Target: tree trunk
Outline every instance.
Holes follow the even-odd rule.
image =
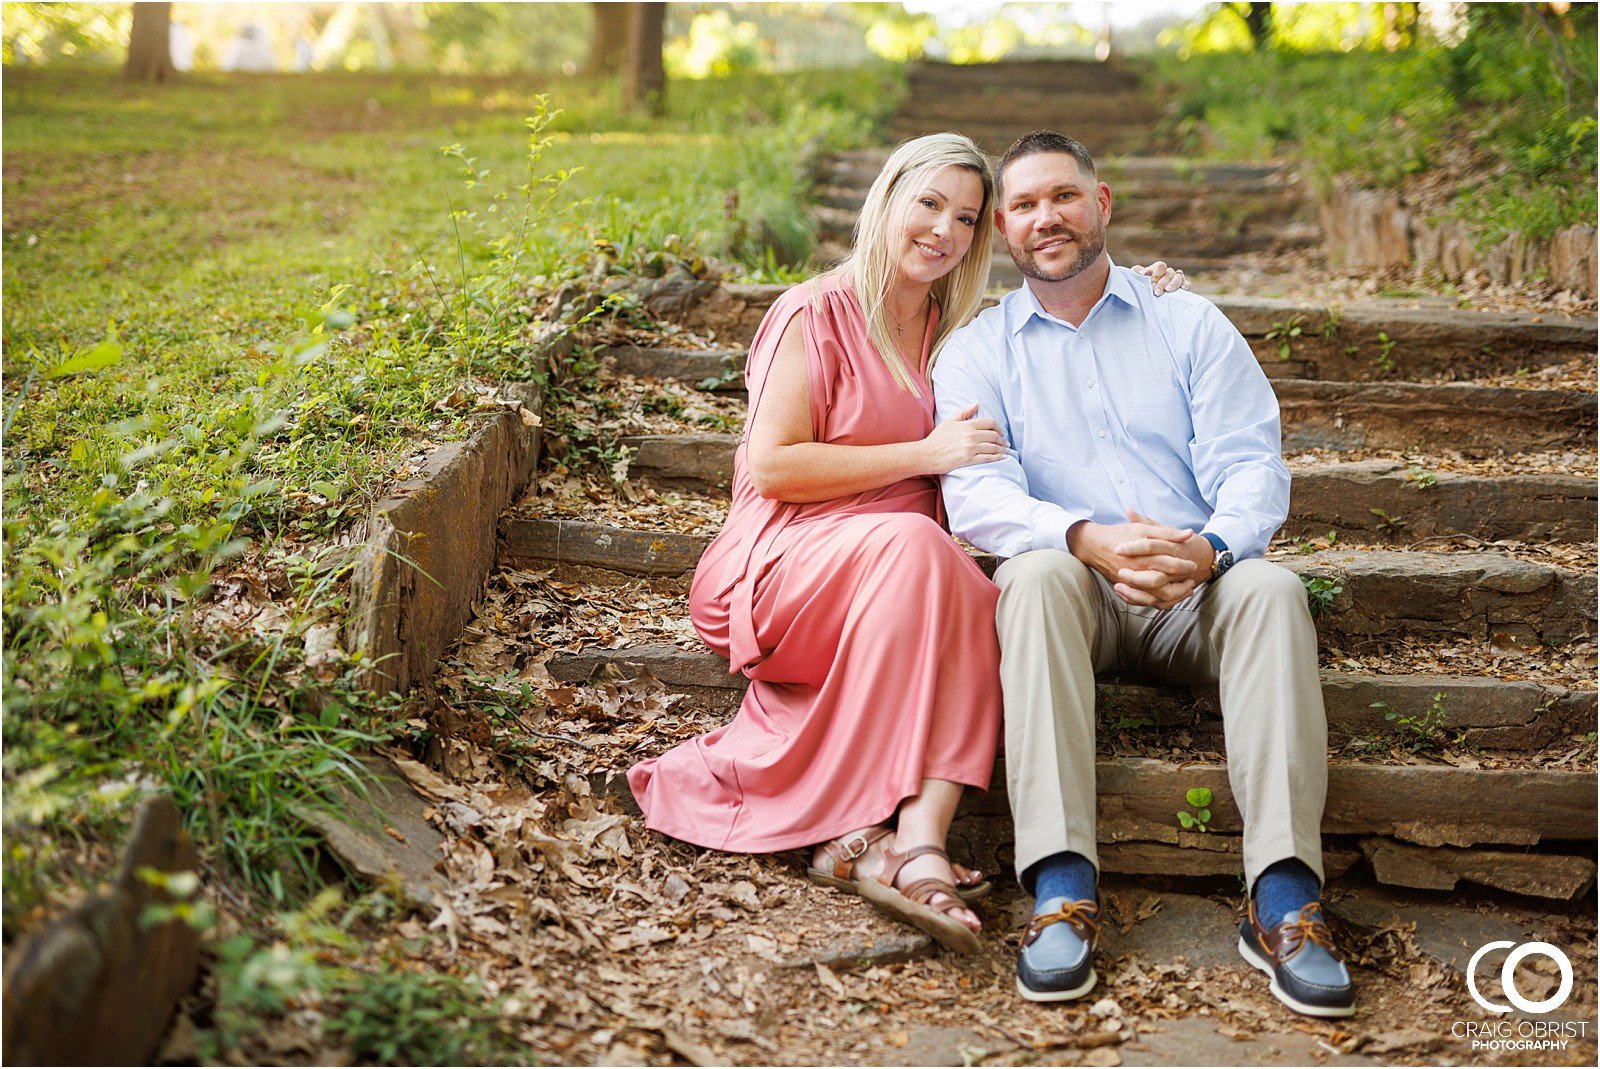
[[[627,46],[631,4],[593,2],[594,30],[589,53],[582,72],[591,76],[615,74],[621,69]]]
[[[627,57],[623,83],[623,109],[631,113],[643,108],[651,115],[660,117],[664,112],[665,75],[663,60],[664,30],[666,4],[658,2],[629,3],[629,25]]]
[[[127,58],[123,73],[128,80],[148,82],[169,82],[176,79],[176,71],[171,61],[170,48],[170,19],[172,6],[170,2],[137,2],[132,5],[133,13]]]
[[[1250,2],[1244,18],[1255,49],[1259,50],[1270,47],[1271,25],[1271,12],[1272,4],[1268,2]]]

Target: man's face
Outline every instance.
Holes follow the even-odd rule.
[[[995,224],[1019,270],[1026,276],[1039,281],[1058,282],[1072,278],[1097,261],[1105,249],[1105,228],[1111,214],[1111,194],[1108,186],[1083,173],[1077,160],[1068,154],[1041,151],[1014,161],[1003,172],[1003,194],[996,209]]]

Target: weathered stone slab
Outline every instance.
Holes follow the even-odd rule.
[[[845,969],[910,961],[927,956],[934,948],[933,940],[923,932],[907,928],[872,936],[848,932],[825,944],[806,948],[802,954],[780,962],[784,967],[807,968],[820,964],[833,969]]]
[[[726,497],[730,492],[733,474],[733,455],[737,440],[733,435],[711,434],[635,436],[623,438],[620,443],[631,451],[629,476],[661,487],[698,491]]]
[[[1170,892],[1151,894],[1137,880],[1115,878],[1101,881],[1102,903],[1112,896],[1122,896],[1144,908],[1139,911],[1146,914],[1124,933],[1115,922],[1102,925],[1102,942],[1107,956],[1131,955],[1147,963],[1169,963],[1181,958],[1192,968],[1231,967],[1242,964],[1237,951],[1239,917],[1227,904],[1202,895]],[[1102,871],[1131,875],[1148,874],[1129,869],[1107,869],[1105,847],[1100,852]],[[1225,873],[1205,873],[1196,875],[1233,875],[1241,868],[1236,855],[1215,855],[1234,857],[1234,868]]]
[[[423,476],[399,485],[391,496],[375,504],[368,521],[366,542],[352,576],[352,608],[344,626],[347,648],[360,652],[369,666],[366,686],[381,693],[406,691],[430,674],[435,663],[471,618],[471,605],[496,563],[498,517],[519,495],[535,467],[539,446],[539,392],[532,384],[522,384],[519,410],[500,409],[482,417],[482,425],[465,441],[441,446],[429,457]],[[570,346],[570,334],[551,344]]]
[[[1382,702],[1399,714],[1416,716],[1430,711],[1437,694],[1444,711],[1446,732],[1462,735],[1465,745],[1492,750],[1528,750],[1542,747],[1560,736],[1588,732],[1596,729],[1596,693],[1491,678],[1429,675],[1370,675],[1325,671],[1321,675],[1331,746],[1340,747],[1353,738],[1381,739],[1393,735],[1393,727],[1372,704]],[[612,670],[621,678],[633,678],[641,668],[670,689],[696,694],[722,689],[740,696],[749,681],[741,674],[728,672],[725,660],[708,651],[687,651],[668,646],[644,646],[607,650],[594,650],[553,658],[546,667],[554,679],[575,684]],[[1220,717],[1216,691],[1104,680],[1097,691],[1097,712],[1104,725],[1123,719],[1146,719],[1162,725],[1192,721],[1194,712]]]
[[[1243,839],[1239,836],[1179,832],[1178,844],[1155,842],[1111,842],[1098,847],[1101,871],[1132,875],[1231,876],[1243,871]],[[1341,874],[1362,857],[1360,852],[1339,844],[1325,844],[1323,854],[1324,876],[1330,880]]]
[[[545,665],[551,676],[559,682],[580,683],[591,679],[606,669],[616,669],[624,679],[634,678],[640,668],[667,686],[721,687],[743,691],[749,680],[741,674],[728,672],[727,660],[707,651],[698,652],[684,651],[671,646],[653,645],[609,650],[594,650],[553,658]]]
[[[596,353],[597,358],[612,361],[617,371],[630,375],[674,381],[697,387],[709,382],[708,390],[743,393],[744,385],[742,374],[747,353],[745,349],[699,350],[664,348],[643,348],[632,345],[616,345],[603,348]]]
[[[1323,835],[1391,836],[1421,846],[1535,845],[1543,840],[1592,841],[1596,838],[1594,800],[1597,782],[1595,772],[1463,769],[1452,766],[1356,764],[1330,765]],[[1100,844],[1154,843],[1218,853],[1216,840],[1239,836],[1244,828],[1231,792],[1225,763],[1111,757],[1097,761],[1097,831]],[[1011,827],[1003,757],[999,758],[987,793],[965,792],[951,831],[951,845],[982,868],[993,870],[1010,865]],[[1212,817],[1199,844],[1176,820],[1188,790],[1198,786],[1213,790]],[[597,772],[590,778],[594,788],[637,810],[623,776]]]
[[[1437,443],[1472,457],[1547,450],[1594,450],[1597,413],[1594,395],[1575,391],[1497,388],[1458,383],[1437,385],[1396,382],[1335,382],[1278,379],[1274,384],[1280,407],[1285,449],[1413,449],[1424,443]]]
[[[1588,541],[1595,537],[1596,489],[1593,479],[1558,475],[1479,476],[1426,472],[1434,481],[1425,489],[1399,464],[1389,461],[1332,462],[1289,457],[1293,483],[1286,534],[1321,534],[1332,528],[1359,533],[1367,540],[1414,540],[1435,534],[1464,533],[1490,541],[1504,538]],[[724,496],[731,485],[735,436],[710,434],[673,436],[639,436],[624,440],[635,453],[630,464],[630,476],[651,484]],[[1374,508],[1405,525],[1393,528]]]
[[[1173,229],[1180,227],[1229,234],[1252,228],[1311,221],[1315,210],[1300,187],[1266,179],[1235,182],[1225,201],[1196,198],[1192,184],[1173,174],[1164,180],[1120,182],[1115,191],[1118,197],[1116,217],[1120,224]],[[863,205],[873,174],[857,185],[827,185],[814,189],[811,194],[819,206],[848,212],[852,221]]]
[[[500,521],[501,563],[512,565],[534,561],[583,565],[608,569],[634,575],[659,576],[681,575],[693,570],[710,539],[704,537],[661,532],[638,531],[583,522],[508,515]]]
[[[666,278],[642,282],[619,283],[617,288],[632,289],[650,314],[661,320],[674,323],[732,346],[747,346],[772,302],[789,287],[785,285],[740,285],[693,279]]]
[[[1333,765],[1329,770],[1329,786],[1323,829],[1327,834],[1353,834],[1371,830],[1425,845],[1474,845],[1480,843],[1527,843],[1547,838],[1594,837],[1593,801],[1596,782],[1595,774],[1528,770],[1488,770],[1430,766]],[[1119,788],[1156,791],[1161,778],[1171,778],[1174,787],[1196,768],[1134,769],[1129,762],[1120,766]],[[1223,811],[1233,814],[1231,795],[1219,778],[1214,787]],[[1120,811],[1137,820],[1143,805],[1123,794]]]
[[[1596,693],[1493,678],[1431,675],[1369,675],[1324,671],[1321,676],[1331,744],[1337,747],[1354,738],[1384,739],[1393,735],[1393,726],[1382,718],[1386,709],[1371,707],[1380,702],[1401,715],[1421,716],[1430,711],[1436,698],[1444,712],[1445,731],[1453,737],[1461,734],[1464,745],[1489,750],[1531,750],[1543,747],[1559,737],[1593,731],[1596,724]]]
[[[1593,839],[1596,834],[1594,811],[1595,774],[1591,772],[1463,769],[1449,766],[1355,764],[1339,763],[1329,768],[1327,801],[1322,829],[1325,834],[1391,835],[1423,846],[1530,845],[1545,839]],[[1206,787],[1214,791],[1210,834],[1239,835],[1243,827],[1231,794],[1225,765],[1205,762],[1172,762],[1141,758],[1117,758],[1097,761],[1098,828],[1101,842],[1139,841],[1178,844],[1182,833],[1176,818],[1189,788]],[[988,794],[964,796],[960,813],[1005,817],[1008,811],[999,767]]]
[[[1568,900],[1587,890],[1593,881],[1596,867],[1593,856],[1574,856],[1557,854],[1419,847],[1384,839],[1366,839],[1361,842],[1362,851],[1371,863],[1377,879],[1388,884],[1421,889],[1452,890],[1462,880],[1531,896]]]
[[[1538,367],[1594,355],[1600,338],[1594,318],[1398,307],[1395,302],[1355,302],[1338,309],[1275,298],[1207,295],[1248,340],[1264,366],[1279,362],[1279,339],[1267,335],[1297,325],[1302,333],[1291,341],[1291,359],[1301,363],[1306,377],[1321,380],[1364,380],[1445,375],[1459,378]],[[700,280],[666,279],[630,284],[654,316],[713,336],[726,346],[747,346],[768,306],[787,289],[787,285],[726,285]],[[1397,370],[1380,367],[1380,355]]]
[[[1531,917],[1511,915],[1501,910],[1483,912],[1426,899],[1420,895],[1371,889],[1352,896],[1338,898],[1326,904],[1326,911],[1348,924],[1370,930],[1396,926],[1415,925],[1413,940],[1419,951],[1459,973],[1464,971],[1473,954],[1486,943],[1495,940],[1510,940],[1514,945],[1542,937]],[[1480,982],[1495,971],[1504,957],[1492,955],[1480,974]]]
[[[146,1065],[154,1058],[181,996],[193,987],[199,968],[199,931],[181,919],[146,925],[143,919],[148,906],[176,904],[177,898],[138,875],[145,868],[165,874],[197,873],[197,856],[175,804],[165,795],[149,799],[139,808],[115,885],[107,892],[98,892],[62,917],[18,939],[6,956],[4,975],[4,1061],[13,1065]]]
[[[1291,340],[1291,357],[1306,362],[1306,377],[1319,380],[1363,380],[1444,375],[1459,378],[1544,366],[1594,354],[1599,336],[1594,318],[1399,307],[1386,302],[1354,302],[1331,312],[1329,308],[1274,298],[1219,296],[1210,298],[1247,339],[1263,364],[1278,360],[1280,339],[1267,336],[1293,324],[1303,332]],[[1380,367],[1380,355],[1396,370]]]
[[[1556,475],[1473,476],[1445,472],[1427,473],[1434,481],[1423,489],[1402,464],[1381,460],[1337,463],[1289,458],[1293,479],[1290,512],[1282,533],[1293,536],[1325,534],[1330,528],[1365,541],[1412,541],[1437,535],[1462,533],[1487,541],[1502,540],[1592,542],[1596,537],[1596,482],[1584,477]]]
[[[431,912],[437,909],[435,898],[445,887],[443,878],[434,870],[444,838],[425,816],[432,803],[417,792],[390,760],[375,755],[362,759],[370,778],[367,796],[362,797],[347,787],[341,789],[342,807],[336,810],[303,808],[296,814],[321,835],[328,847],[352,875],[373,884],[397,883],[410,908]]]
[[[1595,635],[1596,577],[1493,553],[1431,553],[1376,550],[1359,551],[1327,550],[1309,556],[1284,559],[1279,563],[1303,576],[1335,579],[1343,587],[1330,608],[1317,615],[1317,631],[1323,640],[1354,640],[1387,634],[1458,635],[1483,641],[1501,632],[1518,639],[1560,644]]]

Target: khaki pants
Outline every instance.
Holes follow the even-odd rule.
[[[1095,674],[1114,671],[1174,684],[1219,684],[1230,784],[1244,822],[1244,869],[1249,886],[1272,863],[1295,856],[1322,879],[1320,828],[1327,783],[1326,720],[1318,675],[1316,638],[1302,585],[1292,572],[1260,559],[1246,560],[1169,611],[1132,606],[1117,596],[1104,578],[1066,552],[1041,549],[1006,561],[996,573],[1008,791],[1016,830],[1016,866],[1019,876],[1040,859],[1061,851],[1079,852],[1097,866],[1095,777]]]

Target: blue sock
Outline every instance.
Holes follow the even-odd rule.
[[[1257,880],[1254,892],[1257,917],[1265,927],[1270,928],[1282,922],[1286,914],[1297,913],[1306,905],[1320,899],[1320,885],[1318,879],[1306,864],[1295,858],[1289,858],[1277,862],[1267,868]]]
[[[1097,902],[1095,866],[1083,855],[1072,852],[1061,852],[1049,856],[1030,866],[1024,875],[1024,885],[1032,884],[1036,901],[1035,908],[1047,899],[1063,897],[1073,901],[1086,899]]]

